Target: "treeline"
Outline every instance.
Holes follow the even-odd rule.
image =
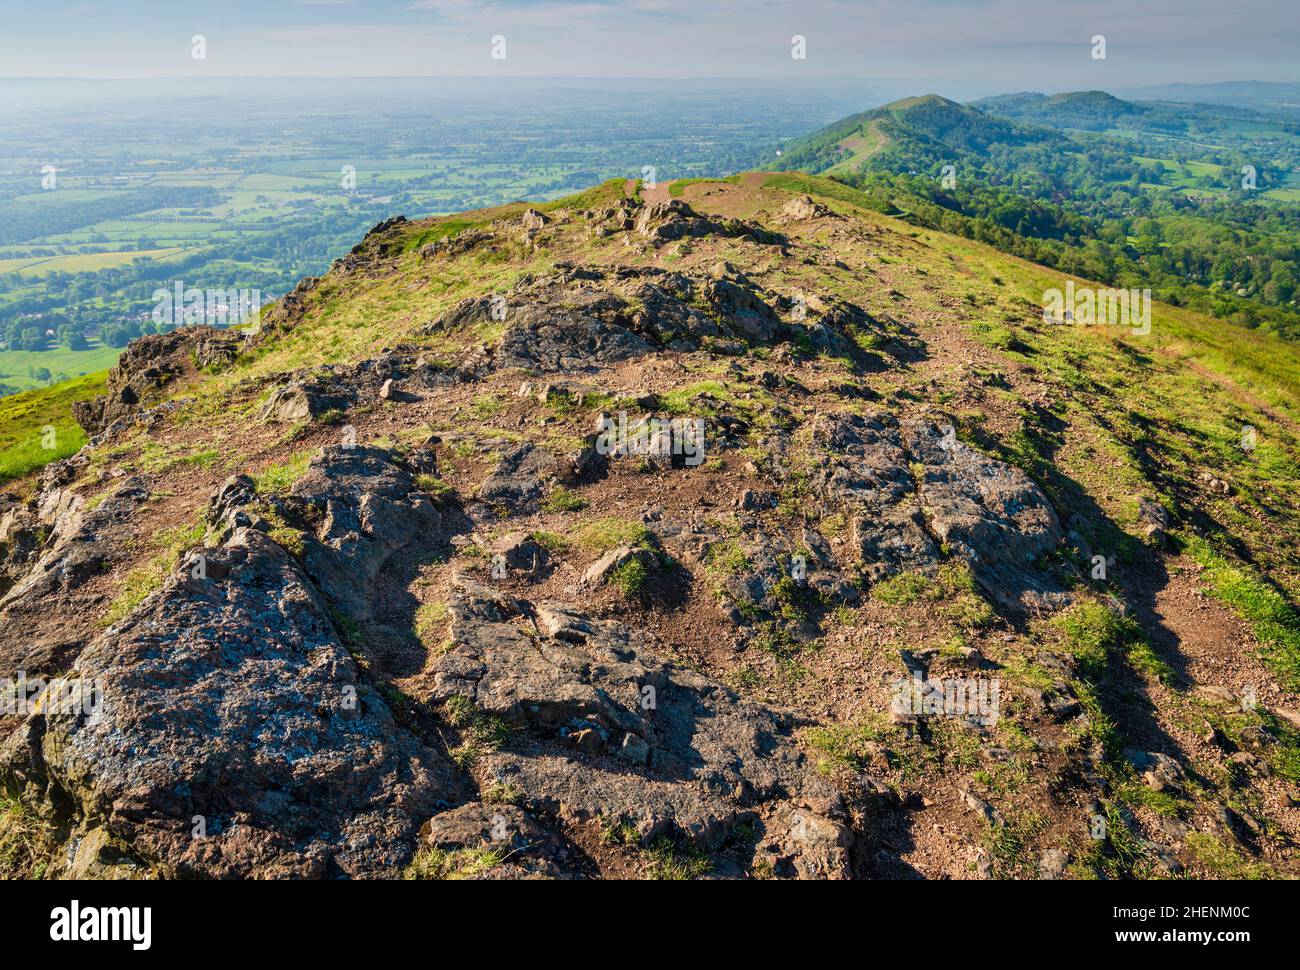
[[[164,208],[197,209],[221,204],[222,194],[213,188],[156,186],[112,194],[102,198],[83,200],[61,198],[57,189],[36,198],[0,205],[0,245],[18,243],[59,233],[68,232],[106,220],[125,217]]]
[[[1200,169],[1194,180],[1217,194],[1199,196],[1177,188],[1154,188],[1169,175],[1161,162],[1134,159],[1134,143],[1095,135],[1071,135],[1019,125],[934,98],[895,112],[878,109],[819,134],[781,159],[781,168],[827,168],[839,155],[838,143],[868,120],[890,139],[887,146],[869,158],[864,171],[836,176],[839,181],[872,194],[881,206],[895,205],[917,223],[982,241],[1021,257],[1109,284],[1147,286],[1168,302],[1193,307],[1247,327],[1265,328],[1293,340],[1300,336],[1300,207],[1266,201],[1259,193],[1282,183],[1287,173],[1277,163],[1256,165],[1256,189],[1244,189],[1238,173],[1248,158],[1238,146],[1215,150],[1218,171]]]
[[[126,265],[78,273],[55,272],[41,278],[42,290],[0,305],[0,328],[10,349],[45,350],[60,346],[76,349],[85,346],[86,333],[97,331],[104,344],[120,348],[136,337],[159,329],[151,319],[155,292],[181,281],[188,288],[260,291],[264,303],[291,289],[302,276],[323,273],[334,257],[346,253],[370,227],[392,212],[396,201],[384,204],[358,203],[349,208],[241,238],[219,242],[207,248],[161,262],[142,257]],[[23,280],[8,282],[0,276],[0,287],[31,284]]]
[[[933,177],[876,173],[846,181],[870,195],[876,206],[921,226],[971,238],[1011,254],[1071,274],[1117,286],[1150,288],[1157,299],[1178,306],[1187,306],[1249,328],[1262,328],[1288,340],[1300,339],[1300,313],[1290,303],[1298,295],[1295,244],[1262,242],[1246,248],[1239,238],[1237,247],[1210,241],[1220,233],[1198,218],[1180,229],[1174,242],[1166,245],[1156,234],[1170,228],[1153,219],[1141,229],[1146,234],[1131,242],[1123,226],[1083,219],[1057,206],[978,188],[944,192]],[[1236,292],[1247,287],[1232,285],[1246,280],[1274,302],[1272,306]],[[1253,256],[1247,249],[1275,247],[1290,258],[1267,260]]]

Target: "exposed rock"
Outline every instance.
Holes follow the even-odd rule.
[[[1069,853],[1062,849],[1054,847],[1046,850],[1040,858],[1038,875],[1040,879],[1049,879],[1054,880],[1063,878],[1071,859]]]
[[[775,312],[762,298],[752,285],[742,285],[723,279],[707,281],[703,289],[704,298],[728,327],[749,343],[769,343],[784,334],[784,326]]]
[[[582,577],[583,583],[594,588],[606,583],[612,575],[628,563],[636,560],[642,563],[649,569],[658,568],[659,563],[658,556],[648,549],[623,545],[611,550],[600,557],[585,570]]]
[[[263,421],[295,424],[309,422],[330,411],[344,411],[355,403],[355,393],[341,382],[317,378],[292,383],[274,390],[259,412],[259,419]]]
[[[510,879],[519,878],[573,878],[573,873],[566,867],[573,852],[562,839],[541,825],[525,811],[511,805],[495,805],[473,802],[432,816],[420,829],[420,848],[440,850],[447,853],[492,851],[503,856],[502,862],[490,869],[467,874],[467,878]]]
[[[257,531],[241,529],[222,548],[206,550],[208,579],[195,579],[183,567],[123,622],[83,650],[73,667],[72,676],[100,684],[105,704],[92,714],[55,708],[34,716],[3,746],[2,770],[54,797],[63,792],[83,817],[99,819],[106,832],[129,842],[137,856],[173,876],[393,876],[408,859],[417,824],[457,788],[442,760],[396,727],[383,700],[357,679],[357,671],[310,582],[279,546]]]
[[[798,220],[804,220],[828,217],[834,214],[829,208],[815,201],[807,195],[800,195],[792,198],[783,205],[780,211],[780,215],[783,219]]]
[[[506,746],[480,760],[486,776],[521,793],[522,808],[578,819],[598,817],[629,822],[647,842],[662,833],[688,838],[704,849],[715,849],[739,820],[757,817],[795,843],[803,871],[825,878],[845,873],[850,833],[831,824],[843,813],[839,795],[811,767],[792,740],[790,719],[744,700],[715,682],[661,662],[621,624],[585,618],[570,607],[545,606],[539,637],[520,628],[533,608],[523,602],[459,575],[449,601],[455,647],[434,666],[435,701],[464,695],[485,713],[499,717],[516,729]],[[629,774],[629,761],[639,763],[645,745],[644,767]],[[546,635],[546,629],[567,631],[563,640]]]
[[[203,369],[225,365],[234,359],[245,341],[241,333],[204,326],[182,327],[164,334],[147,335],[131,341],[107,376],[106,393],[89,401],[73,402],[73,414],[88,435],[94,436],[118,419],[131,416],[156,399],[164,388],[181,377],[190,376]]]
[[[50,531],[36,563],[0,599],[0,677],[8,677],[21,670],[32,676],[61,673],[85,641],[104,604],[101,597],[86,597],[81,588],[92,578],[106,572],[127,558],[127,544],[135,535],[135,518],[151,494],[148,481],[136,476],[123,481],[90,512],[80,501],[45,503],[47,511],[62,510],[45,522]],[[68,499],[76,497],[61,491],[56,494]]]
[[[495,559],[498,555],[509,569],[534,573],[547,562],[547,552],[526,532],[513,532],[500,537],[488,545],[488,552]]]
[[[969,560],[981,585],[993,598],[1007,606],[1036,609],[1048,608],[1069,602],[1046,573],[1034,565],[1055,551],[1063,535],[1054,510],[1042,491],[1019,469],[981,454],[960,441],[948,430],[925,421],[907,427],[908,451],[925,469],[918,485],[930,530],[956,554]]]
[[[556,456],[526,442],[511,447],[503,453],[498,464],[479,487],[478,497],[481,501],[516,514],[535,509],[544,491],[546,482],[556,477],[559,470],[559,462]]]
[[[1001,826],[1005,823],[1002,814],[995,808],[988,803],[967,791],[959,791],[963,801],[967,807],[981,817],[983,821],[992,826]]]
[[[321,278],[308,276],[299,281],[295,288],[262,312],[257,330],[252,339],[254,343],[264,342],[268,335],[274,332],[289,329],[297,325],[304,317],[309,299],[321,282]]]
[[[825,461],[814,473],[813,486],[822,498],[846,510],[851,516],[853,545],[861,561],[864,574],[872,580],[903,570],[932,569],[938,564],[938,551],[925,529],[908,464],[898,430],[879,420],[850,413],[820,417],[813,422],[812,441],[824,454]]]
[[[719,607],[735,622],[743,625],[760,618],[771,619],[792,610],[804,616],[804,622],[795,624],[790,631],[796,639],[807,640],[817,636],[816,614],[826,607],[857,604],[860,596],[852,583],[843,575],[823,537],[806,528],[793,537],[771,528],[754,526],[735,536],[726,530],[704,525],[684,532],[677,540],[710,580],[720,598]]]
[[[329,446],[313,457],[304,476],[290,490],[290,501],[308,521],[320,522],[316,530],[305,534],[302,561],[308,573],[330,602],[360,623],[372,615],[371,585],[390,558],[412,542],[426,541],[443,532],[443,516],[428,497],[415,489],[411,473],[383,448]]]

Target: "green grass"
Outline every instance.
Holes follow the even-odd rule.
[[[595,519],[579,528],[574,535],[574,542],[581,548],[589,552],[602,553],[621,546],[629,546],[637,548],[652,548],[652,533],[641,523],[637,521],[612,517]]]
[[[1036,812],[1026,812],[1006,819],[1004,824],[987,826],[982,835],[981,843],[991,858],[994,878],[1032,877],[1036,869],[1035,860],[1036,854],[1032,851],[1035,839],[1047,824],[1047,820]]]
[[[628,597],[637,596],[642,592],[649,577],[650,571],[646,564],[640,556],[634,556],[610,572],[608,579],[608,583],[620,592],[621,596]]]
[[[40,879],[55,848],[45,823],[7,788],[0,790],[0,879]]]
[[[0,482],[30,474],[52,461],[75,453],[86,443],[85,433],[72,417],[71,407],[74,402],[88,400],[103,392],[107,372],[100,372],[46,388],[28,391],[0,399]],[[46,431],[47,427],[53,429],[52,438]]]
[[[562,486],[557,486],[541,500],[541,508],[548,512],[567,512],[580,511],[588,505],[587,501],[575,492]]]
[[[851,203],[864,209],[879,211],[878,204],[867,194],[831,179],[794,172],[788,172],[771,176],[763,182],[763,187],[795,193],[803,193],[816,197]]]
[[[1187,847],[1201,864],[1219,878],[1235,880],[1279,879],[1280,873],[1267,864],[1250,860],[1238,850],[1205,833],[1190,832],[1186,840]]]
[[[449,616],[447,603],[440,601],[434,601],[420,605],[414,616],[414,631],[417,637],[426,648],[442,653],[447,645],[445,638]]]
[[[1134,667],[1165,681],[1172,675],[1167,664],[1156,655],[1136,621],[1103,604],[1091,601],[1085,601],[1074,604],[1049,622],[1063,637],[1065,647],[1079,663],[1081,673],[1090,680],[1098,680],[1105,671],[1112,653],[1118,653],[1126,657]]]
[[[875,584],[871,591],[872,598],[888,605],[901,607],[920,602],[932,604],[935,615],[966,628],[978,628],[990,622],[995,616],[993,609],[980,593],[969,565],[959,562],[949,562],[942,565],[934,577],[920,571],[904,572]]]
[[[677,179],[670,182],[668,189],[670,197],[677,198],[683,195],[685,190],[688,186],[700,184],[736,184],[740,181],[738,176],[730,176],[725,178],[718,178],[702,177]]]
[[[419,250],[425,246],[444,239],[453,238],[467,230],[472,229],[484,224],[481,220],[472,220],[452,217],[436,221],[432,226],[424,228],[417,232],[412,233],[402,240],[403,249],[408,252]]]
[[[414,476],[413,483],[417,489],[429,495],[436,505],[444,505],[454,500],[456,496],[456,489],[432,474],[421,473]]]
[[[157,552],[142,564],[129,571],[117,595],[110,603],[100,620],[100,624],[105,627],[112,626],[128,616],[155,591],[160,589],[175,568],[181,554],[201,542],[205,534],[205,525],[200,522],[161,531],[154,536],[151,545]]]
[[[509,728],[501,718],[481,710],[467,697],[456,695],[449,699],[443,707],[442,714],[446,722],[460,731],[461,743],[449,751],[450,756],[461,770],[469,770],[480,757],[497,749],[509,738]]]
[[[921,572],[904,572],[877,583],[872,589],[872,597],[886,604],[894,606],[906,606],[926,597],[935,586],[934,579]]]
[[[103,345],[95,341],[85,350],[75,351],[59,346],[43,351],[0,350],[0,384],[25,390],[50,386],[79,377],[94,375],[109,368],[115,364],[123,349]],[[28,374],[28,368],[47,369],[54,378],[53,382],[41,381]]]
[[[457,880],[470,878],[483,874],[500,865],[510,854],[504,846],[485,846],[477,848],[466,848],[449,851],[437,848],[425,848],[416,853],[412,861],[402,873],[405,880]]]
[[[252,476],[258,492],[263,495],[276,495],[287,494],[295,483],[304,476],[316,450],[308,448],[295,453],[282,463],[269,466]]]
[[[820,773],[831,776],[845,772],[857,773],[863,769],[870,753],[870,745],[882,737],[881,729],[875,724],[836,724],[806,730],[802,736],[803,743],[812,751],[815,765]]]
[[[708,859],[698,852],[678,847],[666,836],[656,840],[644,853],[647,863],[647,878],[655,880],[683,881],[701,878],[711,870],[712,866]]]

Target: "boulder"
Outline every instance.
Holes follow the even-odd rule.
[[[207,578],[197,579],[183,566],[125,620],[90,643],[73,664],[72,676],[100,685],[105,703],[93,712],[52,708],[32,717],[0,750],[0,768],[23,783],[69,799],[76,813],[130,844],[135,855],[167,875],[214,877],[392,877],[409,859],[418,823],[432,814],[439,800],[458,794],[456,778],[442,758],[397,727],[383,699],[358,679],[357,667],[336,634],[325,604],[296,563],[263,533],[240,528],[223,547],[207,550]]]

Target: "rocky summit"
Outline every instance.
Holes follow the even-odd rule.
[[[1043,321],[1039,296],[1061,280],[1048,270],[878,213],[846,186],[799,174],[753,174],[650,186],[618,180],[554,202],[379,224],[323,277],[306,279],[244,331],[188,327],[134,341],[110,374],[105,395],[75,405],[87,446],[10,485],[0,505],[0,774],[6,790],[0,860],[5,875],[106,878],[1083,878],[1300,876],[1300,633],[1289,603],[1300,583],[1297,389],[1273,370],[1274,343],[1244,331],[1227,357],[1210,318],[1157,304],[1150,335]]]

